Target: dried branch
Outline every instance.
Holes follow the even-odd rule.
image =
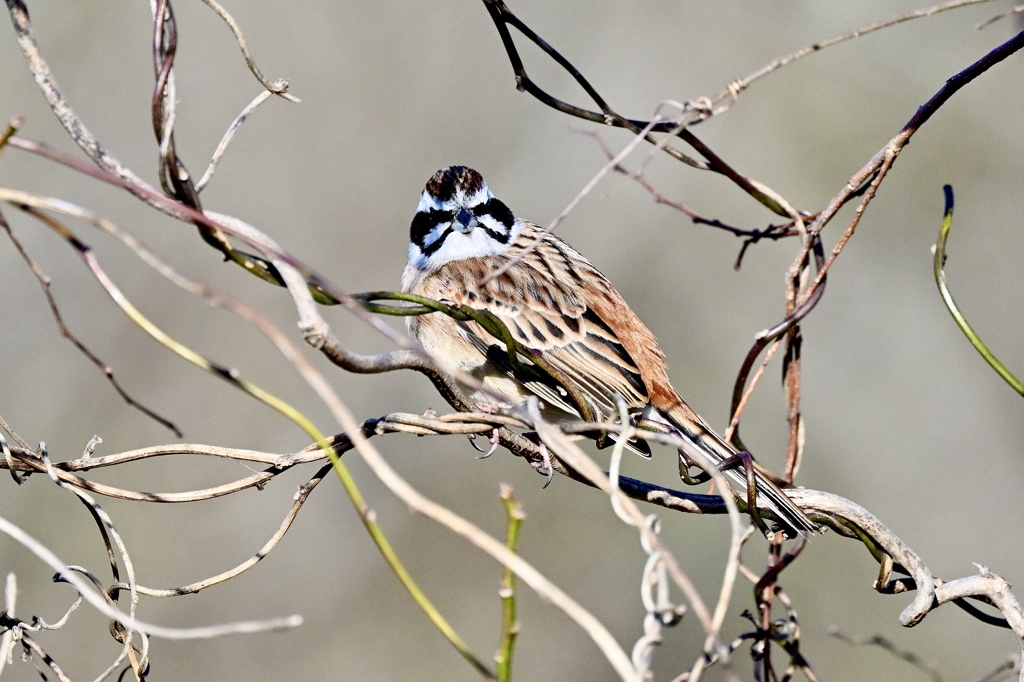
[[[225,23],[231,31],[241,50],[247,66],[252,74],[270,94],[279,96],[289,101],[296,103],[301,101],[288,93],[289,81],[285,79],[277,79],[272,82],[261,72],[252,56],[240,27],[230,14],[214,0],[203,0]]]
[[[42,678],[45,679],[43,672],[39,667],[38,662],[42,662],[54,675],[61,682],[71,682],[71,680],[63,671],[53,658],[45,651],[28,635],[22,633],[20,639],[22,643],[24,650],[30,654],[33,661]]]
[[[205,579],[183,586],[171,588],[151,588],[136,584],[135,588],[139,594],[158,597],[173,597],[194,593],[224,582],[244,573],[267,557],[278,545],[291,526],[306,500],[331,469],[331,465],[324,465],[305,484],[300,487],[294,498],[293,505],[275,533],[253,556],[231,569]],[[111,590],[125,589],[125,585],[114,585]]]
[[[672,207],[689,217],[694,224],[707,225],[745,239],[735,267],[737,270],[747,247],[764,239],[775,241],[796,235],[791,225],[772,225],[764,229],[744,229],[725,223],[718,219],[702,217],[680,201],[668,197],[647,180],[642,167],[631,170],[620,163],[616,163],[613,170],[638,184],[653,197],[656,203]],[[599,131],[573,128],[574,132],[592,137],[597,143],[603,154],[610,160],[618,158],[608,145]],[[663,138],[654,149],[660,149],[669,138]],[[645,165],[652,157],[648,156]]]
[[[821,298],[827,274],[858,226],[862,216],[897,157],[913,136],[952,95],[986,71],[1024,47],[1024,31],[994,49],[964,70],[948,79],[941,89],[921,106],[907,124],[869,162],[853,175],[844,187],[815,218],[807,228],[807,233],[811,236],[795,259],[793,267],[798,269],[812,251],[819,265],[814,279],[802,292],[797,304],[780,323],[758,333],[734,384],[731,412],[734,413],[741,399],[747,376],[756,358],[771,341],[787,333],[814,308]],[[855,216],[825,262],[821,264],[821,246],[816,237],[847,202],[863,193],[863,198],[855,210]]]
[[[682,493],[618,475],[624,441],[634,437],[679,447],[672,434],[640,432],[623,416],[620,424],[595,424],[581,403],[582,423],[554,426],[541,419],[536,402],[501,414],[415,415],[394,414],[359,424],[333,388],[280,332],[255,312],[202,284],[185,280],[130,237],[100,217],[60,202],[0,188],[0,198],[15,203],[45,222],[74,247],[106,290],[140,325],[161,336],[128,302],[71,230],[41,210],[70,215],[110,232],[155,269],[209,303],[228,308],[256,327],[290,361],[345,431],[327,440],[302,414],[235,376],[232,371],[178,345],[177,352],[283,412],[317,443],[291,456],[199,446],[164,446],[103,457],[92,457],[53,463],[21,442],[14,448],[2,441],[5,467],[14,474],[44,471],[59,485],[148,502],[187,502],[263,485],[297,464],[330,460],[363,523],[396,573],[421,605],[426,601],[393,554],[339,455],[355,448],[378,477],[405,503],[483,549],[506,567],[505,583],[511,589],[511,571],[577,621],[624,679],[636,679],[648,669],[661,626],[692,608],[706,633],[704,652],[685,678],[697,680],[707,666],[726,660],[739,644],[721,641],[721,630],[738,574],[749,575],[739,553],[750,532],[739,511],[758,512],[743,499],[737,500],[718,472],[704,463],[720,495]],[[603,625],[516,554],[514,541],[503,543],[419,493],[393,471],[369,439],[391,431],[422,435],[490,433],[516,454],[605,491],[618,515],[635,527],[648,555],[645,601],[652,624],[629,658]],[[735,386],[733,423],[769,360],[786,335],[785,372],[790,431],[786,479],[793,480],[802,446],[803,425],[800,415],[800,322],[822,297],[827,272],[852,235],[887,172],[909,138],[952,93],[1021,46],[1010,41],[949,82],[820,214],[802,214],[768,187],[737,172],[685,128],[723,109],[710,100],[678,106],[680,115],[641,123],[617,115],[574,66],[511,13],[501,0],[483,0],[502,38],[520,87],[550,105],[580,118],[633,130],[636,138],[607,164],[567,208],[563,216],[608,172],[627,173],[621,162],[644,140],[656,146],[632,177],[637,178],[659,148],[699,168],[721,173],[791,223],[743,233],[747,245],[762,238],[800,235],[803,244],[787,276],[785,320],[758,335]],[[170,1],[154,1],[154,56],[153,127],[160,146],[161,182],[171,199],[141,182],[95,141],[68,106],[37,49],[23,1],[9,0],[8,7],[30,68],[60,121],[98,167],[88,174],[126,189],[158,209],[198,227],[204,238],[239,265],[290,291],[304,339],[343,369],[364,374],[410,368],[427,376],[456,409],[475,410],[463,387],[478,388],[479,382],[440,373],[424,352],[364,309],[364,301],[345,294],[281,249],[259,229],[233,217],[203,211],[198,198],[237,127],[271,91],[284,96],[287,81],[268,82],[251,61],[244,40],[230,16],[212,0],[205,0],[230,26],[255,76],[268,88],[232,122],[202,179],[196,184],[175,150],[174,59],[178,36]],[[871,514],[850,501],[822,492],[791,488],[791,497],[839,534],[863,543],[882,565],[876,589],[887,594],[918,591],[900,621],[910,627],[943,603],[953,601],[984,622],[1010,627],[1024,643],[1024,615],[1004,580],[982,568],[979,575],[946,582],[935,578],[921,559]],[[715,610],[710,611],[658,534],[657,521],[643,515],[630,499],[644,500],[677,511],[731,515],[731,545]],[[216,487],[182,493],[147,493],[102,486],[74,473],[153,457],[182,454],[225,457],[267,465],[262,472]],[[277,531],[252,558],[225,572],[180,588],[149,588],[136,584],[126,549],[94,500],[86,503],[101,529],[115,579],[111,594],[131,590],[132,610],[121,622],[124,650],[140,678],[145,666],[147,638],[138,651],[131,644],[132,629],[147,633],[133,617],[137,594],[172,596],[198,591],[246,572],[276,547],[328,467],[324,464],[300,491]],[[799,670],[813,680],[813,671],[800,652],[796,612],[777,581],[805,545],[801,538],[786,553],[781,535],[771,542],[771,567],[754,581],[760,619],[742,641],[752,641],[765,679],[775,676],[769,644],[778,643],[790,657],[787,674]],[[551,97],[529,80],[508,28],[514,27],[563,67],[596,103],[600,113],[577,108]],[[364,357],[345,349],[319,314],[317,303],[339,303],[394,342],[399,350]],[[608,477],[564,434],[602,431],[619,434]],[[839,209],[855,198],[862,198],[852,222],[827,261],[818,235]],[[61,573],[85,595],[103,591],[98,579],[83,568],[60,566]],[[423,610],[478,671],[491,674],[427,603]],[[513,605],[505,611],[500,669],[507,678],[516,625]],[[719,102],[732,101],[753,81],[810,52],[792,54],[726,90]],[[47,147],[11,136],[12,128],[0,141],[77,167]],[[669,145],[678,136],[707,160],[694,161]],[[523,368],[548,373],[542,357],[523,352]],[[433,314],[463,315],[486,324],[474,311],[435,307]],[[783,627],[770,620],[775,599],[786,609],[788,619]],[[996,607],[1004,619],[992,617],[964,601],[969,598]],[[912,13],[919,16],[981,1],[963,0]],[[673,583],[685,594],[687,606],[674,604],[669,593]],[[534,429],[541,435],[539,444],[524,438],[513,429]],[[256,249],[258,256],[235,249],[229,237]],[[865,28],[870,31],[914,17],[908,15]],[[507,340],[509,355],[519,360],[521,349]],[[856,32],[816,45],[821,48],[855,36]],[[754,362],[769,345],[768,356],[754,373]],[[129,571],[126,581],[118,578],[119,559]]]
[[[209,163],[202,177],[196,184],[196,192],[200,194],[212,178],[217,165],[222,158],[235,134],[251,113],[260,105],[269,99],[272,95],[271,91],[265,90],[255,97],[236,117],[225,132],[213,154]]]
[[[543,103],[563,113],[589,121],[627,129],[654,145],[660,144],[663,151],[676,159],[698,169],[714,171],[727,177],[747,193],[772,211],[781,215],[792,213],[779,203],[779,196],[761,183],[750,180],[727,163],[694,135],[687,127],[707,117],[706,109],[699,104],[687,103],[682,106],[683,114],[677,118],[666,121],[638,121],[626,118],[614,111],[580,72],[571,63],[516,16],[502,0],[484,0],[484,4],[498,31],[515,75],[517,89],[527,92]],[[508,29],[509,24],[514,27],[546,53],[571,75],[600,109],[600,113],[569,104],[552,96],[537,86],[529,77]],[[678,137],[692,147],[705,158],[705,162],[694,160],[669,144],[654,137],[653,132],[668,133],[670,137]]]
[[[943,678],[935,666],[926,662],[913,652],[904,650],[888,639],[880,635],[876,635],[871,637],[858,640],[835,626],[829,628],[829,635],[844,642],[852,647],[873,646],[879,647],[893,656],[906,662],[925,673],[935,682],[942,682]]]
[[[978,23],[975,28],[979,30],[987,27],[988,26],[1009,16],[1024,13],[1024,5],[1017,5],[1011,9],[996,15],[985,21]]]
[[[930,17],[943,12],[992,1],[990,0],[955,0],[948,2],[912,11],[883,20],[870,23],[860,27],[814,43],[787,55],[777,58],[746,77],[733,82],[724,90],[708,101],[713,114],[721,113],[735,104],[739,95],[755,82],[784,67],[802,58],[849,40],[859,38],[876,31],[891,27],[911,20]]]
[[[111,518],[93,498],[86,493],[61,481],[55,474],[44,443],[40,443],[39,454],[49,477],[58,487],[71,492],[87,507],[102,535],[115,581],[119,579],[118,556],[125,569],[130,602],[127,616],[131,621],[137,617],[139,595],[134,566],[127,549]],[[112,628],[112,635],[124,645],[120,653],[108,668],[101,678],[114,671],[126,657],[130,656],[132,667],[136,674],[137,679],[141,679],[148,668],[148,654],[149,640],[145,633],[141,631],[142,644],[137,648],[133,641],[135,633],[132,628],[126,628],[116,621]],[[116,594],[105,594],[111,607],[115,607],[117,599]],[[114,555],[111,538],[117,549],[117,556]]]
[[[900,618],[907,627],[918,623],[929,610],[947,602],[980,595],[997,606],[1008,617],[1021,624],[1020,611],[1004,583],[995,577],[983,574],[983,578],[946,582],[933,578],[925,565],[898,537],[865,510],[852,502],[828,493],[800,488],[786,492],[818,522],[825,523],[842,535],[862,541],[886,565],[907,571],[914,579],[910,583],[885,577],[879,581],[879,591],[888,594],[898,594],[925,586]],[[501,421],[500,416],[479,413],[474,415],[451,414],[440,417],[397,414],[380,420],[369,420],[361,429],[367,436],[392,432],[418,433],[452,433],[485,432]],[[690,494],[619,476],[618,489],[633,499],[646,501],[671,510],[721,513],[725,511],[723,498]],[[100,458],[53,463],[53,470],[94,468],[172,454],[197,454],[230,458],[233,451],[205,446],[165,446]],[[324,453],[312,446],[304,451],[290,455],[236,451],[240,461],[285,462],[306,463],[315,458],[322,461]],[[298,509],[296,505],[275,535],[256,556],[235,570],[244,570],[264,556],[283,535]],[[342,435],[333,440],[334,450],[340,454],[352,447],[352,440]],[[662,434],[637,431],[635,435],[656,441],[671,442],[673,438]],[[168,592],[185,593],[208,586],[196,583],[182,588],[171,588]],[[32,455],[14,447],[12,452],[22,464]],[[619,425],[589,424],[579,427],[613,429]],[[140,593],[159,593],[153,589],[140,587]],[[212,583],[228,577],[222,574],[207,581]],[[324,474],[322,469],[307,486]]]
[[[7,574],[5,581],[4,596],[4,605],[0,615],[0,625],[4,630],[0,638],[0,675],[1,677],[9,658],[13,654],[14,640],[14,624],[21,622],[16,619],[17,591],[17,584],[16,575],[12,572]]]
[[[102,268],[88,246],[80,240],[63,224],[36,210],[34,206],[42,206],[102,227],[142,255],[163,274],[180,286],[236,313],[263,333],[321,396],[330,395],[340,404],[327,382],[319,375],[280,331],[255,311],[230,298],[184,278],[114,226],[111,222],[74,206],[0,188],[0,199],[17,202],[20,206],[52,228],[77,251],[93,275],[116,304],[139,326],[156,340],[186,360],[224,380],[272,408],[298,425],[312,438],[326,447],[327,441],[303,414],[276,396],[241,378],[236,371],[211,361],[174,339],[151,322],[128,300]],[[372,515],[360,513],[364,525],[389,565],[409,592],[435,625],[467,660],[484,675],[491,675],[486,665],[477,659],[416,584],[400,560]],[[294,296],[298,298],[300,311],[309,310],[308,317],[319,318],[313,309],[311,296],[305,281],[291,265],[280,262],[278,269]],[[363,511],[366,506],[354,480],[337,457],[328,450],[328,455],[345,489],[357,511]],[[261,234],[249,235],[246,223],[220,218],[254,242],[258,242]],[[277,244],[259,244],[273,250]]]
[[[228,635],[285,630],[297,627],[302,623],[302,617],[295,615],[284,618],[258,621],[249,621],[190,628],[171,628],[148,623],[131,617],[108,604],[104,597],[97,594],[92,583],[82,578],[44,545],[7,519],[0,516],[0,530],[33,553],[60,575],[63,581],[71,584],[87,602],[104,615],[119,623],[127,629],[145,633],[151,636],[174,640],[207,639]]]
[[[94,353],[68,328],[64,321],[50,287],[52,279],[34,261],[14,234],[2,211],[0,211],[0,224],[22,259],[33,273],[42,290],[61,335],[72,343],[91,363],[101,370],[117,393],[128,405],[169,429],[179,438],[183,436],[179,428],[171,421],[134,399],[121,385],[114,375],[113,368]]]
[[[483,0],[500,36],[516,77],[517,89],[528,93],[546,105],[574,117],[608,126],[632,129],[643,129],[653,123],[652,132],[674,133],[671,124],[652,120],[627,119],[614,112],[604,99],[576,67],[514,14],[502,0]],[[955,0],[912,11],[883,20],[870,23],[856,29],[819,41],[787,55],[777,58],[746,77],[735,81],[714,97],[701,97],[687,103],[687,120],[684,125],[696,124],[731,108],[742,92],[755,82],[802,58],[847,41],[915,19],[929,17],[947,11],[985,2],[992,0]],[[572,77],[598,107],[599,112],[577,107],[552,96],[537,86],[528,75],[508,28],[510,24],[550,57]],[[1023,10],[1016,8],[989,21]],[[703,166],[699,161],[688,164],[699,168]]]

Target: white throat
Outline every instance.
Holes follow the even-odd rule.
[[[447,263],[461,260],[499,255],[509,248],[523,230],[523,223],[518,219],[513,223],[509,239],[505,244],[491,236],[485,228],[507,230],[506,226],[497,224],[490,216],[483,216],[480,221],[480,225],[465,232],[453,229],[447,224],[438,226],[437,230],[451,230],[445,235],[443,244],[435,251],[428,255],[424,253],[419,245],[411,242],[409,246],[409,254],[408,267],[420,270],[431,271]],[[490,220],[495,225],[487,225]],[[438,233],[435,238],[442,238]]]

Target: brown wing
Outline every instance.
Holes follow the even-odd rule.
[[[613,395],[619,394],[631,409],[642,408],[655,396],[675,394],[667,382],[664,359],[652,334],[629,308],[608,280],[586,259],[561,240],[528,223],[522,234],[503,256],[465,261],[442,267],[443,287],[449,299],[494,314],[506,325],[515,339],[526,347],[538,352],[586,397],[604,418],[618,418]],[[461,323],[463,333],[497,369],[515,376],[510,362],[501,360],[505,345],[474,322]],[[550,405],[577,414],[563,392],[541,382],[522,381],[523,385]],[[522,258],[514,267],[480,285],[485,278],[520,253]]]

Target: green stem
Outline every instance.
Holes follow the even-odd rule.
[[[434,625],[467,662],[487,680],[494,680],[494,674],[485,663],[476,657],[465,642],[451,626],[418,586],[393,549],[376,520],[374,512],[366,503],[350,472],[332,448],[329,441],[310,424],[311,431],[307,431],[318,443],[330,460],[346,492],[362,522],[387,563],[414,600]]]
[[[502,631],[499,649],[495,657],[497,668],[497,678],[499,682],[510,682],[512,659],[515,642],[520,629],[516,612],[515,573],[506,565],[503,569],[502,579],[499,593],[502,604]],[[515,553],[517,549],[520,530],[525,514],[520,503],[515,500],[511,486],[502,483],[501,490],[501,497],[507,517],[507,527],[505,544],[509,551]]]
[[[954,204],[952,186],[944,185],[945,212],[935,249],[934,262],[934,276],[944,303],[959,327],[977,351],[996,372],[1005,381],[1017,392],[1024,397],[1024,385],[991,351],[969,324],[956,305],[946,283],[943,269],[946,259],[946,240],[951,227]]]
[[[458,652],[486,679],[494,679],[494,674],[485,663],[478,659],[417,585],[387,539],[350,472],[332,448],[331,443],[305,415],[285,401],[238,376],[235,371],[212,362],[166,333],[142,314],[121,292],[99,267],[88,248],[78,242],[83,257],[113,300],[131,320],[160,343],[187,361],[225,380],[280,413],[301,428],[327,455],[358,515],[386,562],[415,601],[434,625]],[[68,231],[66,237],[74,237]]]

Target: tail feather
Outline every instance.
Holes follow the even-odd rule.
[[[684,404],[663,415],[666,421],[690,443],[690,448],[683,447],[683,451],[693,459],[698,461],[702,456],[716,466],[740,453],[712,430]],[[771,511],[788,527],[801,535],[818,532],[818,526],[776,485],[764,475],[755,463],[753,473],[756,483],[756,502],[758,506]],[[746,472],[742,466],[726,469],[723,473],[739,485],[744,491],[747,487]]]

